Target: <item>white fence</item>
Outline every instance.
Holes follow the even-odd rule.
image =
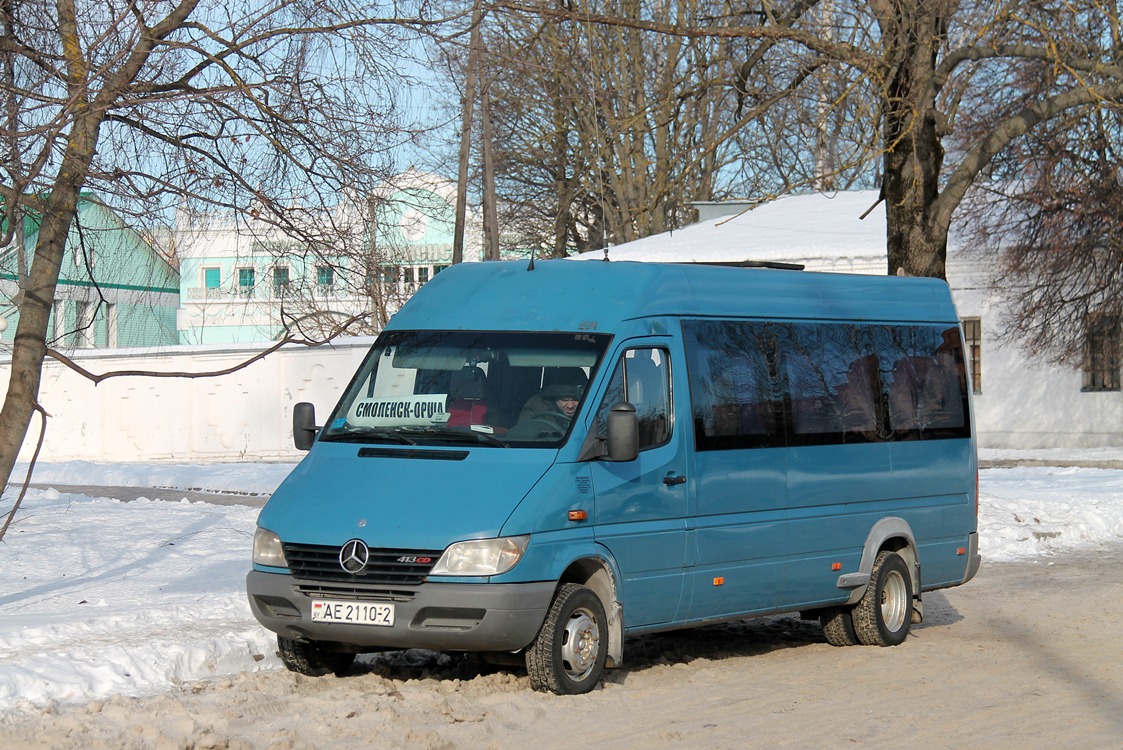
[[[41,461],[96,460],[106,461],[177,460],[186,461],[298,459],[303,454],[292,447],[292,404],[306,400],[316,405],[319,420],[326,418],[374,339],[358,338],[315,348],[289,346],[231,374],[204,378],[119,377],[95,384],[60,363],[47,360],[39,401],[50,415]],[[269,346],[242,345],[177,347],[158,350],[85,351],[74,353],[74,359],[82,368],[95,373],[131,370],[214,372],[242,363]],[[38,434],[39,419],[34,417],[19,459],[30,460]],[[0,395],[7,388],[11,361],[0,360]]]
[[[314,403],[321,423],[337,401],[373,339],[357,338],[318,348],[288,347],[232,374],[209,378],[181,379],[138,377],[112,378],[97,386],[59,363],[48,360],[39,399],[51,416],[41,460],[137,461],[142,460],[214,461],[297,459],[303,454],[292,447],[291,423],[292,405],[303,400]],[[1091,448],[1123,445],[1123,393],[1081,393],[1079,371],[1029,362],[1012,347],[984,343],[983,393],[975,398],[975,421],[981,448]],[[79,351],[73,357],[82,367],[96,373],[127,370],[208,372],[222,370],[243,362],[267,347],[240,345],[177,347],[163,350]],[[33,419],[20,459],[29,460],[38,434],[38,419]],[[11,364],[0,358],[0,390],[7,387]]]

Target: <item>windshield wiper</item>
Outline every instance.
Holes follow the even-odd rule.
[[[417,441],[402,434],[397,430],[376,429],[367,427],[359,427],[347,425],[324,438],[326,441],[355,443],[376,442],[385,442],[406,445],[416,445]]]
[[[414,430],[404,430],[407,434],[423,438],[442,439],[459,442],[476,442],[496,447],[507,448],[507,444],[488,433],[444,427],[431,427]]]

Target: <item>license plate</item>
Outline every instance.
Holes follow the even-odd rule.
[[[332,622],[346,624],[385,626],[394,626],[395,613],[394,604],[378,604],[359,602],[324,600],[317,600],[312,602],[311,613],[311,619],[315,622]]]

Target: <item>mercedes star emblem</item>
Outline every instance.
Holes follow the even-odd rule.
[[[339,561],[343,569],[347,572],[354,575],[363,570],[369,559],[369,550],[366,544],[360,539],[352,539],[344,544],[341,549],[339,555]]]

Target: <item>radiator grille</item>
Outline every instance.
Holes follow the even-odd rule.
[[[392,586],[421,584],[443,551],[370,548],[368,564],[356,574],[352,574],[343,569],[339,561],[340,547],[315,545],[283,544],[284,553],[294,577],[307,580],[386,585]]]
[[[325,583],[300,583],[293,586],[296,592],[310,598],[323,599],[337,599],[388,602],[407,602],[412,600],[417,593],[413,590],[396,590],[383,587]]]

